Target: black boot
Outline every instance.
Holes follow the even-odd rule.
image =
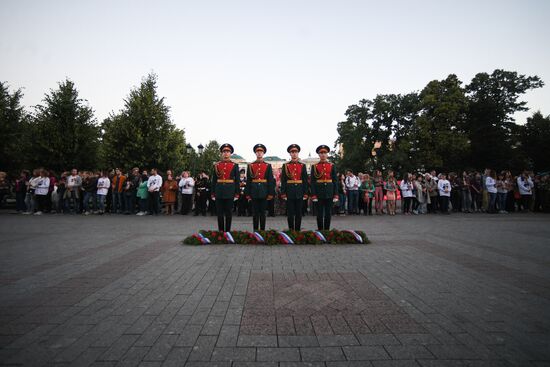
[[[261,213],[259,218],[260,224],[260,226],[261,230],[265,230],[266,222],[266,216],[264,212],[262,215]]]

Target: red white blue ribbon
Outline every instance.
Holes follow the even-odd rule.
[[[345,230],[342,232],[346,232],[349,233],[353,235],[357,242],[358,243],[363,243],[363,240],[361,236],[354,231],[352,230]]]
[[[280,236],[284,243],[285,244],[294,244],[293,240],[291,239],[289,235],[288,235],[282,231],[280,231],[278,232]]]
[[[254,232],[253,235],[258,242],[263,244],[264,242],[265,244],[265,241],[263,237],[257,232]]]
[[[327,241],[323,234],[319,231],[314,231],[314,234],[321,242],[326,243]]]
[[[230,232],[224,232],[224,236],[229,243],[231,244],[235,244],[235,241]]]
[[[197,234],[199,238],[200,239],[202,244],[210,244],[211,242],[208,238],[203,235],[202,233],[198,232]]]

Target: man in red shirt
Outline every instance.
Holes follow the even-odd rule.
[[[265,230],[267,205],[268,201],[272,200],[275,193],[275,183],[271,164],[264,162],[263,157],[267,150],[264,144],[256,144],[253,148],[257,158],[254,162],[248,165],[247,170],[247,181],[245,191],[246,198],[252,204],[253,226],[253,230],[257,231],[258,229]]]
[[[329,230],[331,219],[333,203],[338,201],[338,195],[337,178],[335,166],[332,163],[328,162],[328,155],[330,148],[326,145],[321,145],[315,149],[320,158],[320,162],[312,166],[311,173],[311,187],[312,201],[317,203],[317,222],[319,230]]]
[[[218,221],[218,231],[229,232],[231,229],[233,202],[239,198],[239,169],[237,164],[232,162],[230,158],[234,150],[232,145],[227,143],[220,146],[221,160],[215,164],[212,176],[212,198],[215,202]]]

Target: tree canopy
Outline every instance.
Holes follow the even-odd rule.
[[[340,145],[343,153],[336,161],[341,171],[350,168],[356,171],[369,171],[376,168],[403,171],[435,169],[440,170],[456,170],[468,168],[522,169],[528,167],[549,168],[547,162],[538,158],[542,152],[540,143],[534,142],[532,133],[536,129],[549,131],[542,115],[532,116],[525,128],[515,122],[513,117],[516,112],[527,111],[526,102],[519,100],[527,91],[542,87],[544,83],[536,76],[527,76],[503,70],[495,70],[492,74],[478,73],[466,87],[453,73],[443,80],[430,81],[419,93],[377,95],[373,100],[363,99],[346,110],[346,120],[338,123],[336,145]],[[381,142],[380,148],[376,150],[376,155],[371,155],[375,142]],[[530,148],[526,148],[527,141],[531,141]]]

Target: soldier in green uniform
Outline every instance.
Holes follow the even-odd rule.
[[[238,165],[230,160],[231,155],[234,151],[232,145],[227,143],[220,146],[221,156],[221,160],[214,165],[214,170],[212,176],[212,188],[211,192],[212,198],[216,203],[216,209],[218,220],[218,231],[229,232],[231,229],[233,202],[239,198],[239,170]]]
[[[338,201],[338,184],[336,172],[334,165],[327,160],[330,149],[327,145],[321,145],[315,149],[320,158],[320,162],[312,166],[311,171],[311,189],[312,201],[316,203],[317,207],[317,224],[319,230],[329,230],[330,226],[332,211],[332,207],[334,202]]]
[[[272,200],[275,193],[275,183],[271,164],[264,162],[263,157],[267,150],[264,144],[256,144],[253,148],[257,158],[254,162],[248,165],[247,170],[247,181],[245,191],[246,197],[252,203],[253,229],[256,232],[258,229],[265,230],[266,219],[267,201]]]
[[[300,146],[296,144],[292,144],[288,146],[287,151],[291,156],[291,160],[283,165],[281,175],[281,196],[287,203],[287,218],[289,229],[299,231],[301,230],[302,211],[303,201],[308,198],[308,177],[305,164],[299,161]]]

